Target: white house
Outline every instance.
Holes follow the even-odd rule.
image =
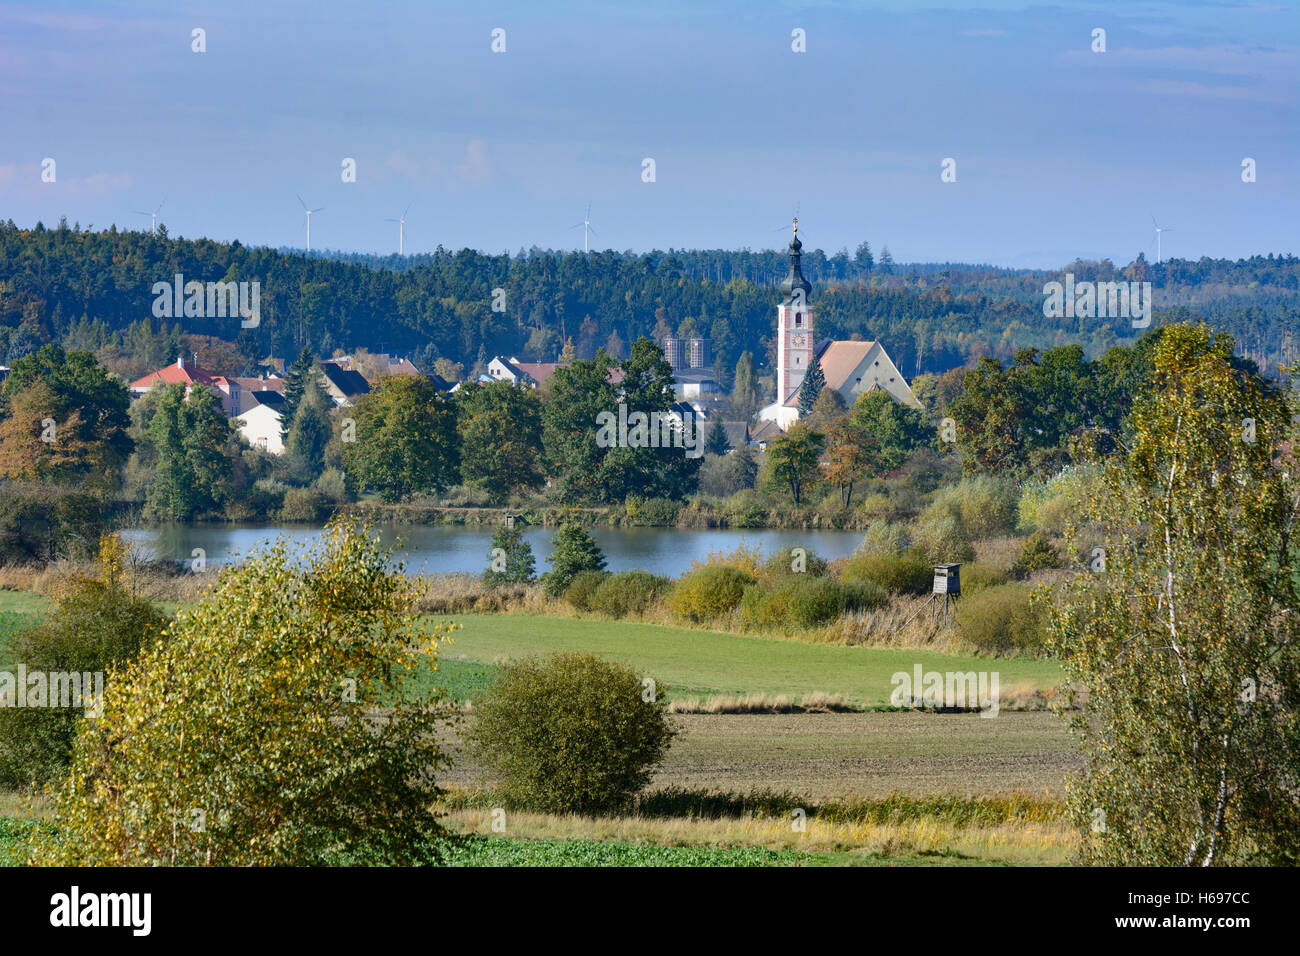
[[[241,435],[254,447],[263,449],[273,454],[282,454],[284,450],[281,434],[282,416],[280,412],[268,405],[260,404],[232,419]]]

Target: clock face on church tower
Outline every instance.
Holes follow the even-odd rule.
[[[804,334],[794,334],[791,338],[791,347],[802,348],[807,346],[807,336]]]

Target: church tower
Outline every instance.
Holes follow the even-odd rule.
[[[781,405],[798,389],[814,357],[813,314],[808,300],[813,286],[801,273],[801,252],[802,244],[797,235],[797,217],[793,223],[793,237],[789,245],[790,273],[779,286],[784,298],[778,307],[777,328],[777,387],[776,404]]]

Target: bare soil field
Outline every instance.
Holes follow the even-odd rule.
[[[1080,764],[1064,726],[1053,714],[1042,712],[1004,712],[992,719],[973,714],[941,714],[906,712],[820,714],[675,715],[672,719],[679,733],[651,786],[747,792],[752,789],[783,790],[816,799],[880,797],[896,791],[918,796],[938,794],[982,796],[1020,791],[1061,796],[1065,774]],[[473,758],[452,740],[456,765],[442,777],[449,784],[472,786],[483,782]]]

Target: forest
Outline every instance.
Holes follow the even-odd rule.
[[[711,336],[717,379],[728,389],[740,354],[752,350],[760,373],[770,366],[778,280],[789,267],[782,251],[719,250],[581,253],[538,249],[493,255],[466,249],[400,257],[259,248],[204,239],[171,238],[163,225],[155,233],[70,226],[20,228],[11,220],[0,225],[0,356],[9,365],[47,342],[95,352],[102,364],[128,379],[173,359],[185,335],[232,341],[245,374],[264,356],[293,357],[307,347],[321,356],[361,347],[409,356],[428,371],[440,357],[469,371],[496,353],[552,362],[570,340],[578,358],[592,358],[601,347],[614,358],[626,358],[633,340],[676,332]],[[1129,265],[1079,260],[1057,271],[1015,270],[971,264],[895,264],[883,244],[876,255],[865,241],[853,253],[804,250],[802,269],[812,282],[818,338],[882,339],[903,374],[940,373],[987,356],[1007,361],[1020,349],[1080,344],[1090,358],[1134,341],[1135,332],[1112,319],[1044,318],[1042,285],[1072,271],[1078,280],[1152,281],[1157,325],[1202,319],[1233,336],[1241,353],[1267,371],[1300,360],[1300,260],[1295,255],[1151,263],[1140,252]],[[236,319],[155,319],[151,287],[178,274],[202,281],[259,281],[262,315],[257,328],[241,329]]]

